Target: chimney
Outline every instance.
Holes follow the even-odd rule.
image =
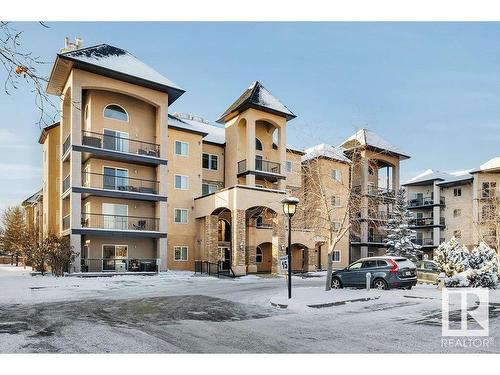
[[[70,42],[70,41],[69,37],[65,37],[65,46],[60,51],[60,53],[63,53],[76,50],[82,48],[83,44],[83,39],[80,37],[76,37],[75,42]]]

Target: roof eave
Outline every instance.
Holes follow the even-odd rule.
[[[235,108],[232,112],[223,114],[220,118],[215,121],[218,123],[223,124],[236,116],[246,110],[251,108],[259,110],[273,114],[278,116],[283,117],[288,121],[286,122],[293,120],[297,116],[291,112],[287,113],[279,111],[263,106],[253,103],[244,102],[239,106]]]

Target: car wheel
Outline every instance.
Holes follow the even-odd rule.
[[[339,278],[335,277],[332,280],[331,285],[332,289],[338,289],[342,288],[342,284]]]
[[[373,288],[377,289],[384,290],[388,289],[388,286],[386,282],[382,279],[376,279],[373,283]]]

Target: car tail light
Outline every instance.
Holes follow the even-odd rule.
[[[392,267],[390,270],[390,273],[397,273],[398,269],[398,266],[396,262],[391,259],[388,259],[389,262]]]

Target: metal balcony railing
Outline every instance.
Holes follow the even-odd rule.
[[[412,242],[418,245],[423,246],[432,246],[433,244],[433,238],[431,237],[429,238],[421,238],[413,239]]]
[[[70,135],[68,135],[63,144],[62,150],[62,154],[60,155],[64,155],[68,149],[69,149],[71,144],[70,141]]]
[[[435,201],[433,197],[421,197],[417,198],[409,199],[408,203],[409,208],[410,207],[427,206],[434,205]],[[440,205],[445,205],[445,199],[444,197],[440,197],[439,202]]]
[[[62,218],[62,229],[64,230],[68,230],[70,227],[70,215],[67,215]]]
[[[70,175],[69,175],[65,177],[62,184],[62,191],[63,193],[67,191],[70,187]]]
[[[110,150],[133,154],[148,156],[158,158],[160,157],[160,146],[157,144],[139,140],[130,139],[108,134],[104,134],[87,131],[82,131],[82,145],[108,150]]]
[[[133,192],[153,194],[158,194],[159,190],[159,181],[111,175],[89,172],[82,172],[82,186],[84,187],[129,192]]]
[[[430,226],[434,225],[434,218],[432,217],[426,217],[424,218],[416,218],[409,221],[409,225],[412,226]],[[445,218],[440,216],[439,225],[444,226],[445,224]]]
[[[396,191],[393,189],[382,187],[377,187],[370,185],[369,185],[364,189],[363,190],[362,186],[358,185],[353,187],[353,193],[358,194],[365,194],[371,196],[377,197],[394,198],[395,196]]]
[[[88,272],[158,272],[157,259],[155,258],[142,258],[128,259],[106,258],[81,258],[81,272],[87,273]]]
[[[386,241],[386,236],[378,235],[369,235],[368,238],[368,242],[379,243],[385,243]]]
[[[82,228],[94,228],[98,229],[121,230],[153,231],[159,231],[159,219],[157,218],[115,215],[101,214],[89,213],[83,213],[81,216],[81,224]]]
[[[281,172],[280,163],[275,162],[256,158],[255,163],[255,170],[269,173],[280,174]],[[247,159],[245,159],[238,162],[238,174],[244,173],[244,172],[248,171],[247,164]]]

